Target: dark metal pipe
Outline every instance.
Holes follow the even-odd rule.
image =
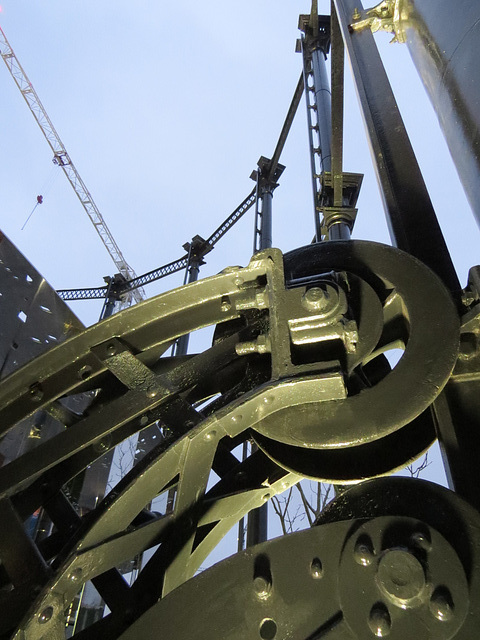
[[[189,334],[182,335],[184,336],[179,337],[176,343],[174,354],[176,356],[183,356],[187,354],[189,341]],[[194,282],[198,280],[200,262],[192,260],[188,269],[188,277],[187,284]]]
[[[329,240],[350,240],[351,234],[350,228],[348,224],[341,222],[339,222],[332,225],[329,229]]]
[[[273,193],[271,189],[264,188],[261,196],[262,202],[262,208],[261,212],[262,220],[261,232],[259,242],[259,249],[262,250],[272,247],[272,207]]]
[[[331,114],[331,96],[330,85],[327,73],[325,53],[320,47],[312,52],[312,63],[317,111],[317,118],[318,132],[320,143],[322,172],[331,172],[331,137],[332,133]]]

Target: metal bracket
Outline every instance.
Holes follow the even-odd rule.
[[[406,36],[402,24],[405,17],[403,9],[404,5],[404,0],[383,0],[379,4],[370,9],[360,12],[356,7],[352,17],[353,22],[349,26],[350,31],[360,31],[366,29],[370,29],[373,33],[381,30],[394,34],[394,38],[390,42],[406,43]]]

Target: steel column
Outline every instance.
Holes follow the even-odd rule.
[[[201,258],[200,259],[193,257],[191,254],[189,257],[189,263],[187,268],[187,272],[188,276],[184,282],[184,284],[189,284],[194,282],[198,280],[200,264],[203,262]],[[189,334],[186,334],[177,339],[174,354],[176,356],[183,356],[187,354],[189,341]]]
[[[269,158],[261,156],[257,163],[258,167],[252,173],[250,177],[257,182],[256,195],[255,228],[254,233],[254,254],[258,251],[272,247],[272,208],[273,192],[278,185],[278,180],[285,169],[284,165],[279,164],[277,158],[275,167]]]

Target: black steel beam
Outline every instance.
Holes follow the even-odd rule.
[[[271,161],[268,179],[272,180],[278,165],[280,157],[286,141],[304,91],[304,87],[303,72],[300,76],[286,117],[273,155]]]
[[[376,172],[382,195],[392,241],[395,245],[421,260],[435,272],[452,292],[459,292],[460,285],[418,164],[372,34],[369,29],[351,33],[350,25],[355,9],[362,10],[362,4],[357,0],[334,0],[341,31],[350,60],[362,112],[370,142]]]

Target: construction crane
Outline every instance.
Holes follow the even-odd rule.
[[[70,183],[120,274],[125,283],[137,277],[133,269],[129,266],[94,201],[92,196],[78,172],[51,121],[41,101],[6,37],[4,32],[0,27],[0,54],[21,93],[53,152],[53,162],[61,168]],[[133,302],[132,297],[137,303],[146,297],[143,291],[139,286],[132,290],[125,288],[126,293],[121,306],[128,306]]]

